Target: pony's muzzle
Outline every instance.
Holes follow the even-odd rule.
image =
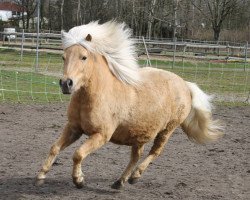
[[[60,79],[59,82],[59,84],[61,88],[63,94],[71,94],[71,90],[72,90],[73,83],[72,79],[65,79],[67,80]]]

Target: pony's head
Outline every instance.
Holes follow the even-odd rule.
[[[111,72],[117,79],[126,84],[133,85],[138,85],[140,82],[140,78],[138,70],[138,66],[135,53],[135,48],[133,40],[131,38],[131,31],[126,27],[124,23],[118,23],[114,21],[110,21],[103,24],[98,24],[98,22],[92,22],[86,25],[78,26],[71,29],[68,33],[63,31],[62,32],[62,43],[64,51],[63,60],[64,58],[64,76],[60,81],[60,85],[64,94],[68,94],[81,88],[86,80],[86,78],[90,78],[91,67],[93,69],[93,62],[89,63],[94,59],[89,59],[94,54],[102,55],[105,59]]]
[[[85,84],[83,80],[88,80],[91,74],[92,68],[92,55],[90,51],[89,51],[84,47],[78,44],[75,44],[65,49],[62,58],[64,62],[64,67],[63,78],[59,80],[59,84],[64,94],[70,94],[78,89]],[[91,40],[91,35],[88,34],[86,38],[85,39],[90,42]]]

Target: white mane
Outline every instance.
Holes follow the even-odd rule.
[[[105,56],[111,71],[117,78],[123,82],[131,85],[135,85],[139,84],[140,80],[139,72],[138,71],[139,67],[136,59],[134,42],[131,39],[131,30],[126,27],[125,23],[118,23],[114,21],[110,21],[103,24],[98,24],[98,20],[85,25],[77,26],[71,29],[67,32],[62,31],[62,44],[64,49],[76,44],[80,44],[91,52],[95,52]],[[88,41],[85,39],[89,33],[92,37],[92,41]]]

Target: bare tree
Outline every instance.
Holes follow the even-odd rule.
[[[161,0],[101,0],[43,0],[41,8],[45,12],[41,12],[41,16],[49,22],[49,28],[52,30],[59,30],[63,29],[67,30],[77,25],[95,20],[99,20],[101,23],[112,19],[119,21],[124,22],[133,29],[133,33],[138,36],[159,37],[174,37],[174,35],[181,37],[186,37],[196,39],[211,39],[213,36],[217,41],[219,37],[229,40],[233,40],[236,38],[244,41],[250,38],[249,32],[250,28],[250,0]],[[23,18],[24,28],[26,25],[26,15]],[[14,0],[24,4],[27,0]],[[29,0],[31,3],[37,0]],[[43,29],[47,25],[44,23]],[[222,32],[225,28],[228,30]],[[24,6],[22,7],[26,10]],[[214,36],[212,35],[214,31]]]
[[[35,13],[37,6],[37,1],[35,0],[15,0],[15,3],[22,7],[22,18],[23,28],[28,29],[29,29],[30,21],[30,20],[33,16],[34,12]],[[26,13],[26,15],[23,14]]]
[[[200,6],[194,1],[192,2],[193,4],[201,13],[203,15],[211,22],[214,33],[214,40],[218,42],[219,38],[223,23],[230,14],[236,11],[238,3],[238,0],[209,0],[211,1],[204,0],[200,0],[203,4],[200,5]],[[208,12],[205,11],[207,10]]]

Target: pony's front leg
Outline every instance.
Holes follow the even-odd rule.
[[[82,131],[74,127],[69,124],[67,124],[64,129],[63,132],[59,138],[52,146],[50,150],[49,154],[42,167],[37,177],[37,181],[36,184],[39,185],[43,184],[46,177],[46,173],[50,170],[53,163],[56,157],[59,153],[60,151],[64,149],[68,146],[74,142],[78,139],[79,139],[82,134]]]
[[[142,154],[143,153],[144,145],[135,145],[137,146],[132,146],[130,161],[122,175],[111,187],[114,189],[121,189],[124,185],[124,184],[128,179],[132,172],[132,171],[136,165]]]
[[[81,145],[79,149],[76,150],[73,156],[73,171],[72,175],[73,181],[77,188],[81,188],[83,187],[84,179],[83,174],[81,168],[81,164],[83,160],[84,159],[92,152],[96,150],[102,146],[109,140],[107,136],[100,133],[95,133],[88,138],[83,145]]]

